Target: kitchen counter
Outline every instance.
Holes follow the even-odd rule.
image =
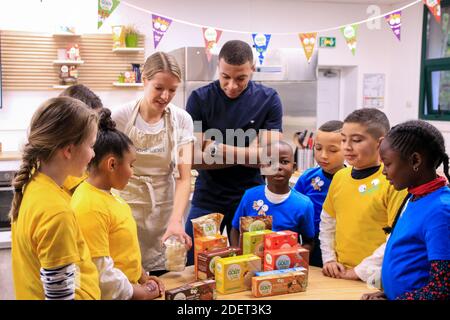
[[[337,279],[326,277],[322,274],[321,268],[310,266],[309,271],[308,286],[305,292],[294,293],[261,298],[256,298],[252,296],[251,291],[244,291],[227,295],[217,293],[217,300],[247,300],[251,299],[260,300],[268,299],[279,300],[359,300],[364,293],[374,292],[377,290],[369,289],[364,282],[360,281]],[[164,282],[166,289],[171,289],[186,284],[187,282],[194,281],[194,270],[193,266],[189,266],[182,272],[170,272],[161,276],[160,279]]]

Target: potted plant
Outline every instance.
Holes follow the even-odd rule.
[[[128,47],[137,47],[138,43],[138,33],[139,33],[136,27],[132,25],[128,25],[124,27],[125,43],[127,48]]]

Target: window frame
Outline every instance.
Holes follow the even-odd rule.
[[[423,19],[422,38],[421,66],[420,75],[420,84],[419,107],[419,119],[427,120],[446,121],[450,121],[450,110],[444,111],[433,111],[432,106],[432,86],[431,73],[437,71],[450,71],[450,57],[427,59],[427,28],[429,20],[427,15],[430,15],[430,19],[434,19],[433,15],[429,11],[426,5],[424,5]],[[441,8],[450,6],[450,0],[441,0]],[[425,106],[425,98],[427,102]],[[424,114],[426,110],[428,114]],[[427,110],[424,109],[426,105]]]

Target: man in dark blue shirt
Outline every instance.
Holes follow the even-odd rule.
[[[200,171],[195,186],[191,209],[186,224],[186,233],[193,236],[191,219],[196,218],[212,212],[219,212],[224,214],[221,230],[226,226],[228,235],[230,234],[233,216],[246,189],[259,185],[264,183],[259,170],[261,149],[272,141],[279,139],[282,127],[282,108],[280,98],[275,90],[251,81],[251,76],[255,69],[251,47],[246,42],[236,40],[226,42],[220,51],[218,65],[219,79],[192,92],[187,102],[186,110],[192,116],[197,137],[200,137],[200,145],[203,152],[200,157],[194,157],[193,169]],[[192,252],[188,256],[188,264],[192,264],[193,259]]]

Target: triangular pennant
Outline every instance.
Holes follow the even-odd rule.
[[[300,41],[303,47],[308,63],[309,63],[313,54],[316,41],[317,37],[317,33],[300,33],[299,36]]]
[[[154,14],[152,14],[152,23],[154,42],[154,48],[156,49],[159,43],[160,42],[167,31],[171,24],[172,20],[168,18]]]
[[[357,25],[348,25],[346,26],[341,28],[342,33],[346,41],[349,48],[352,52],[353,55],[355,55],[356,47],[357,39],[356,41]]]
[[[401,38],[401,11],[397,11],[385,16],[386,21],[392,30],[394,34],[398,39],[400,42]]]
[[[438,23],[442,22],[441,21],[441,11],[440,0],[423,0],[424,4],[426,4],[429,10],[433,15]]]
[[[270,41],[271,35],[271,34],[254,33],[252,36],[255,48],[257,53],[258,53],[258,57],[260,65],[262,65],[264,60],[265,55]]]
[[[217,44],[219,40],[222,33],[222,31],[220,30],[209,27],[210,28],[202,28],[204,40],[205,42],[205,51],[209,62],[211,59],[211,55],[214,53],[218,53],[218,49]]]
[[[98,29],[102,26],[103,22],[110,16],[112,12],[116,9],[120,2],[120,0],[98,0]]]

